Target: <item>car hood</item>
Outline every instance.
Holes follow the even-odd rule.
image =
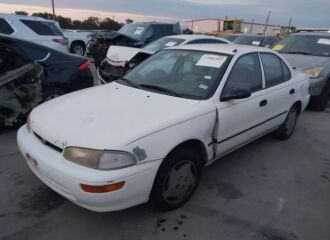
[[[284,56],[289,63],[298,70],[304,70],[304,69],[313,67],[322,66],[324,62],[328,61],[329,59],[329,57],[316,56],[311,56],[299,54],[286,54],[282,53],[281,55]]]
[[[112,83],[101,86],[83,90],[63,96],[45,103],[33,110],[30,116],[32,129],[34,132],[49,142],[61,148],[68,146],[75,146],[98,149],[124,149],[124,146],[136,140],[201,114],[198,110],[201,101],[187,99],[155,93],[134,88],[117,83]]]
[[[112,65],[116,66],[120,66],[125,67],[126,62],[130,61],[131,60],[139,53],[144,53],[150,55],[152,55],[154,52],[142,49],[130,47],[116,46],[110,46],[107,53],[107,59],[110,61]]]

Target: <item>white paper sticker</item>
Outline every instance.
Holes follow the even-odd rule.
[[[252,44],[253,45],[259,46],[260,45],[260,41],[253,41]]]
[[[171,41],[173,42],[169,42],[165,44],[165,47],[171,47],[176,45],[178,43]]]
[[[212,76],[204,76],[204,79],[211,80],[212,78]]]
[[[199,87],[200,88],[204,90],[207,90],[208,88],[208,86],[203,84],[200,84]]]
[[[136,31],[133,33],[136,35],[138,35],[142,34],[143,30],[144,32],[144,27],[138,27]]]
[[[204,54],[199,60],[196,64],[198,66],[203,66],[216,68],[220,68],[226,60],[227,58],[226,56],[222,56],[209,54]]]
[[[319,44],[330,45],[330,39],[326,39],[320,38],[317,43]]]

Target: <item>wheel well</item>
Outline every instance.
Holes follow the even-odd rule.
[[[73,44],[77,43],[81,44],[85,47],[83,48],[86,48],[85,42],[81,40],[75,40],[72,42],[71,43],[70,48]]]
[[[202,156],[203,163],[206,164],[207,162],[207,153],[204,144],[199,140],[195,139],[191,139],[181,143],[175,147],[175,148],[171,150],[167,156],[168,156],[179,149],[184,148],[192,149],[197,151],[200,156],[201,158]]]
[[[302,108],[302,103],[299,101],[296,102],[292,105],[295,106],[296,106],[298,110],[299,115],[300,115]]]

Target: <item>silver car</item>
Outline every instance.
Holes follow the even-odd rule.
[[[330,33],[318,33],[314,32],[312,33],[298,33],[292,34],[285,38],[274,46],[273,50],[280,52],[290,63],[293,66],[309,75],[311,83],[310,86],[310,96],[311,94],[310,108],[315,110],[322,111],[326,108],[330,98]]]

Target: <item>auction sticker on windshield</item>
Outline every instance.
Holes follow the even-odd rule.
[[[286,46],[279,44],[277,45],[275,45],[272,49],[272,50],[277,51],[283,50],[282,49]]]
[[[226,56],[222,56],[210,54],[204,54],[199,60],[196,64],[196,66],[203,66],[208,67],[219,68],[223,65],[227,58]]]
[[[169,42],[164,45],[167,47],[171,47],[176,45],[178,43],[171,41],[173,42]]]
[[[260,41],[253,41],[252,44],[253,45],[259,46],[260,45]]]
[[[326,39],[320,38],[322,39],[319,39],[317,43],[320,44],[326,45],[330,45],[330,39]]]
[[[143,34],[141,33],[144,31],[144,27],[138,27],[134,34],[137,35]]]

